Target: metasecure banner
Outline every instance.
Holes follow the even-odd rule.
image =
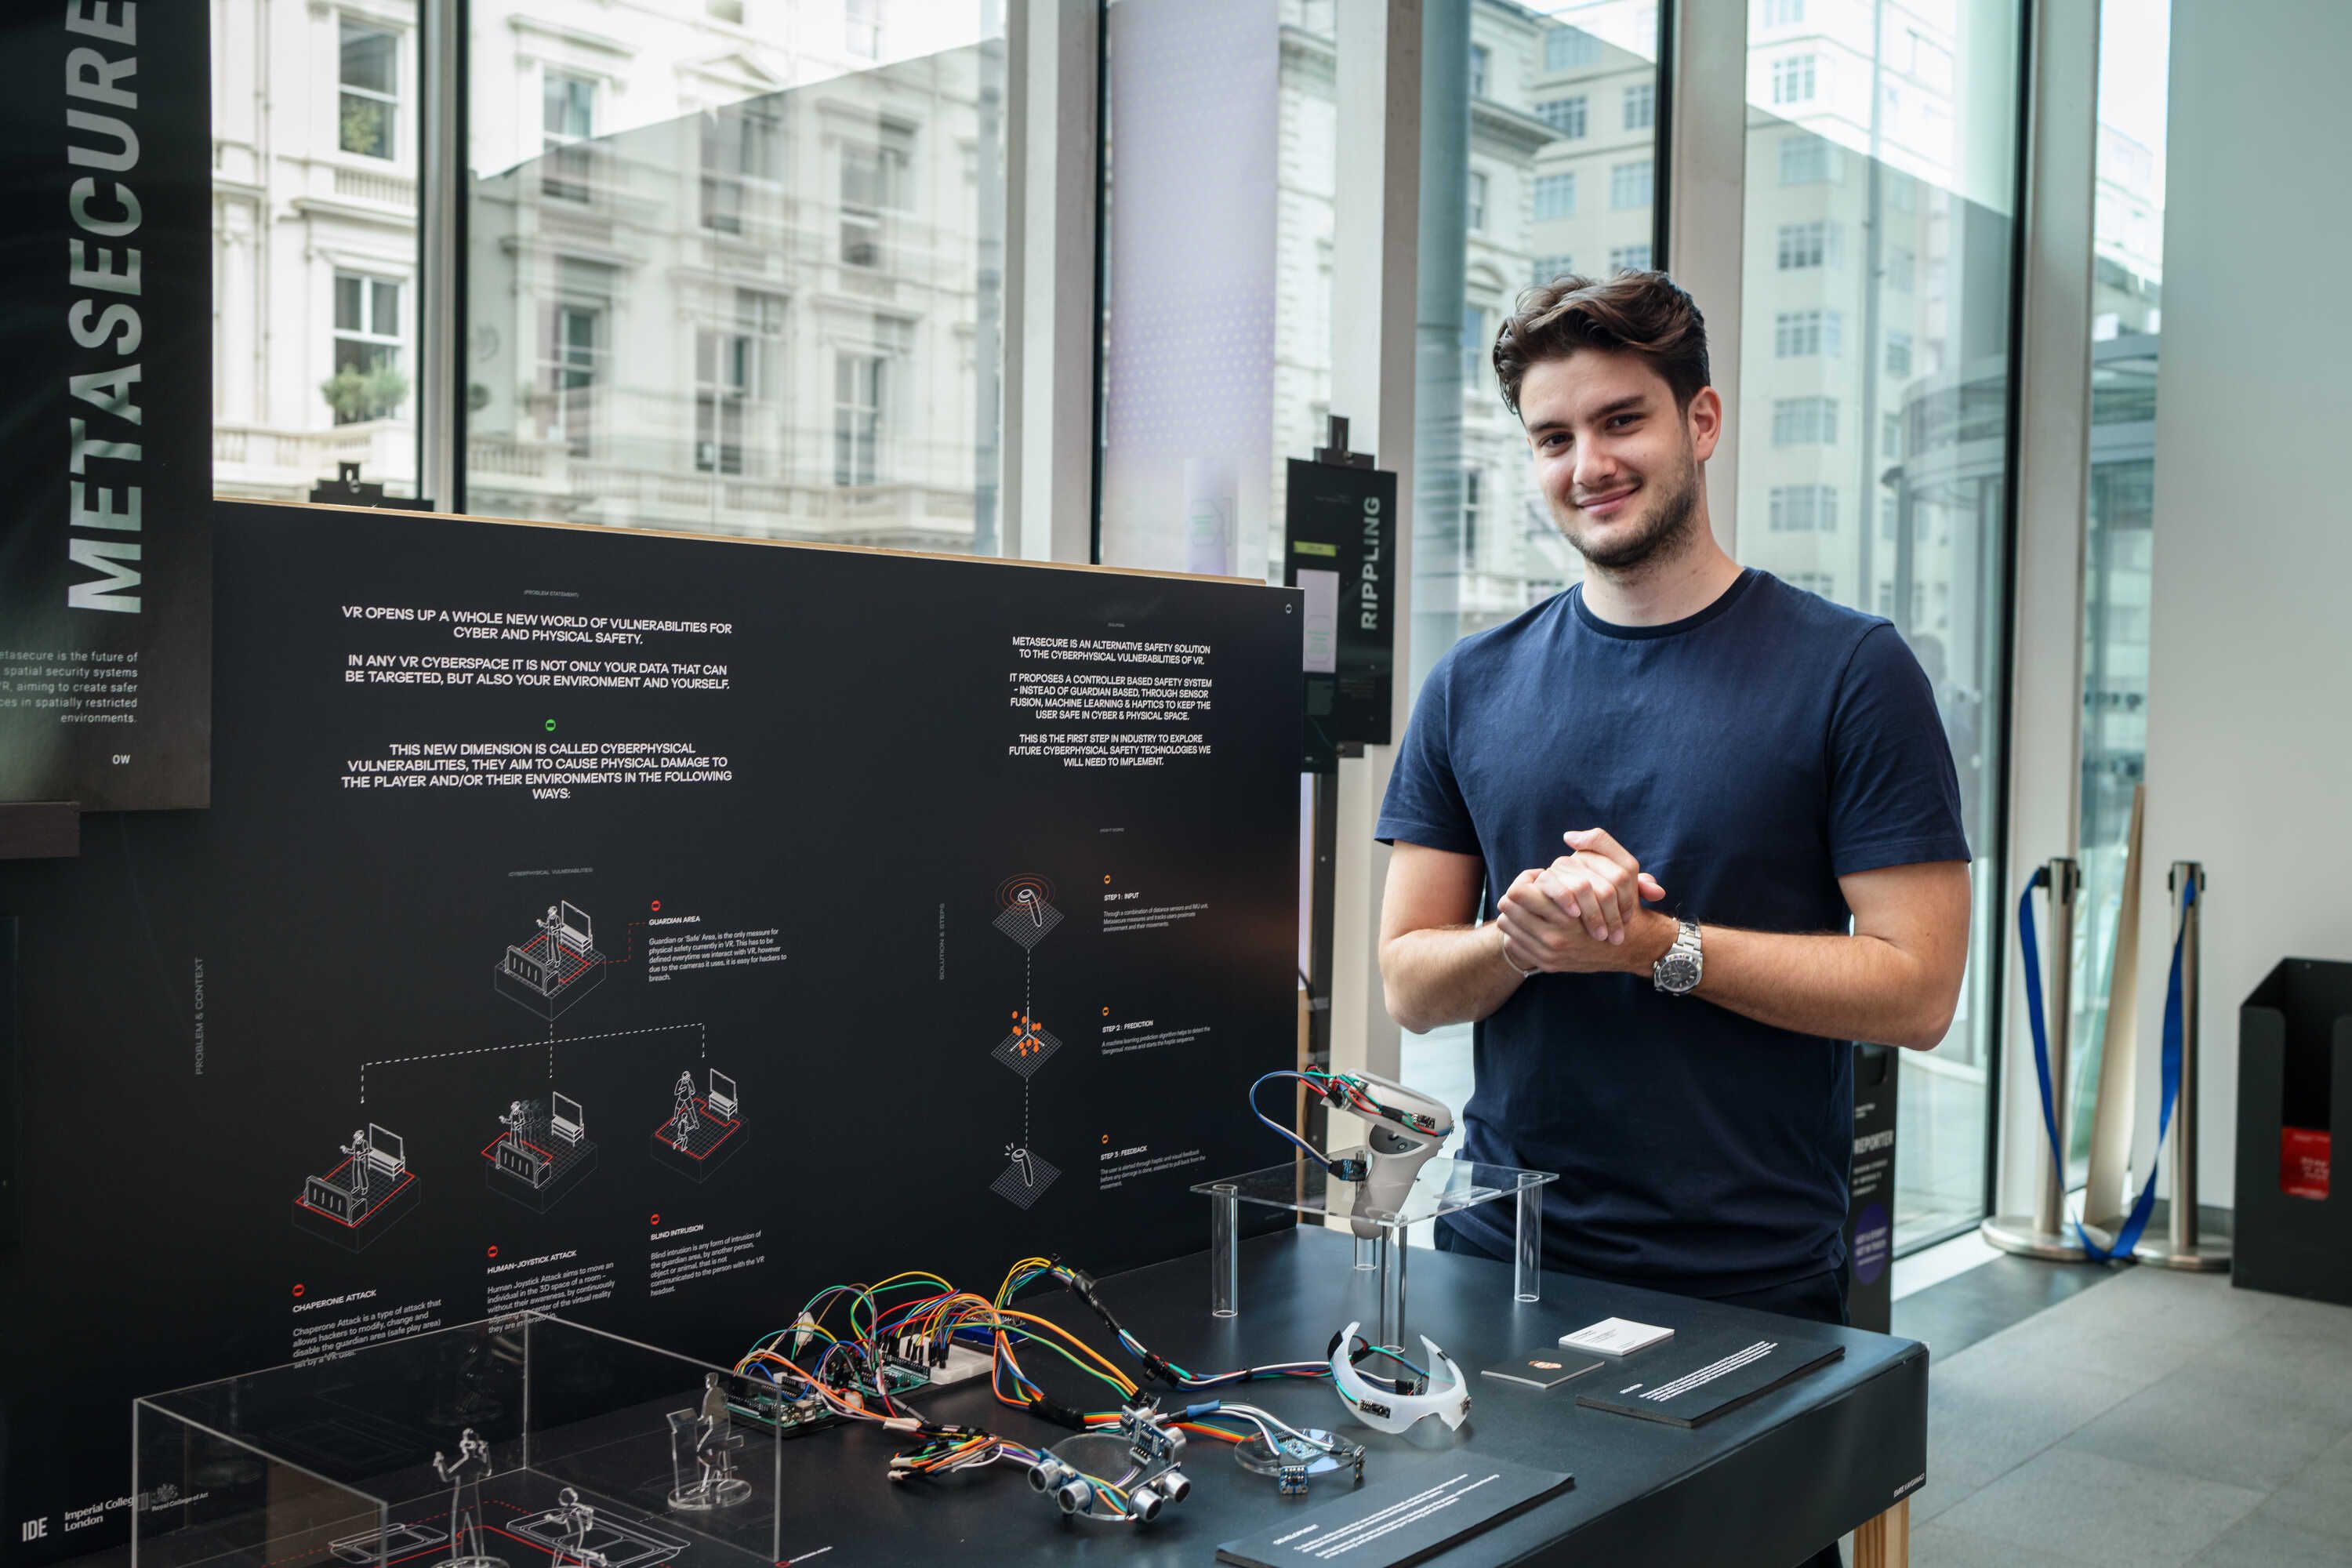
[[[0,18],[0,359],[8,377],[0,395],[0,801],[70,800],[89,810],[204,806],[209,791],[211,304],[208,6],[123,0],[25,0]]]

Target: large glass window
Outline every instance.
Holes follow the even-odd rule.
[[[414,5],[373,5],[362,14],[333,6],[215,0],[213,38],[214,484],[220,494],[299,501],[347,461],[397,497],[414,495],[417,467],[416,320],[426,306],[418,288],[418,53]]]
[[[1755,434],[1739,447],[1738,552],[1745,563],[1895,622],[1930,679],[1959,773],[1965,827],[1974,852],[1975,942],[1954,1027],[1937,1051],[1901,1053],[1895,1242],[1905,1247],[1976,1222],[1987,1199],[1991,1008],[2001,912],[1994,906],[2002,847],[1993,837],[2001,751],[2001,628],[2005,619],[2010,294],[2021,20],[2016,0],[1926,8],[1883,0],[1813,5],[1753,0],[1740,400],[1730,417]],[[1807,27],[1803,48],[1790,49],[1787,28]]]
[[[1003,289],[1004,8],[987,0],[861,0],[802,26],[778,7],[687,0],[472,0],[469,19],[469,165],[462,468],[466,510],[490,514],[961,552],[997,552]]]
[[[393,0],[350,7],[215,0],[214,94],[215,277],[215,487],[223,493],[297,500],[349,460],[398,498],[416,492],[420,416],[455,432],[457,492],[431,499],[487,514],[998,553],[1003,310],[1006,8],[997,0],[841,0],[828,21],[737,0],[483,0],[439,9]],[[467,251],[454,278],[424,271],[419,258],[422,19],[449,11],[466,25]],[[417,322],[463,318],[452,387],[422,387]],[[841,364],[863,360],[850,400],[841,393]]]
[[[1524,431],[1502,404],[1489,359],[1495,330],[1526,288],[1577,270],[1603,275],[1652,262],[1659,8],[1648,0],[1583,0],[1529,5],[1474,5],[1458,8],[1467,24],[1453,39],[1429,38],[1423,70],[1423,212],[1461,210],[1442,203],[1481,173],[1531,195],[1525,206],[1496,200],[1482,230],[1424,223],[1419,263],[1424,321],[1433,300],[1460,299],[1461,353],[1421,357],[1416,411],[1410,670],[1399,672],[1414,693],[1435,659],[1461,636],[1501,623],[1564,588],[1580,574],[1580,561],[1559,535],[1533,484]],[[1459,1109],[1470,1091],[1470,1028],[1460,1025],[1403,1038],[1404,1076]],[[1486,102],[1471,102],[1445,53],[1484,48],[1494,60]]]
[[[2088,504],[2084,525],[2084,662],[2078,855],[2084,879],[2078,903],[2074,1061],[2077,1064],[2070,1159],[2086,1161],[2109,1003],[2132,798],[2144,775],[2146,757],[2157,370],[2161,313],[2169,0],[2103,0],[2097,109]],[[2142,952],[2160,952],[2159,944],[2143,932]]]

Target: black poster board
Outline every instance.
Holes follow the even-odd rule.
[[[88,810],[203,806],[207,800],[209,745],[212,239],[208,7],[202,5],[47,0],[9,6],[0,29],[0,202],[11,219],[0,231],[0,356],[10,380],[0,411],[0,470],[9,477],[5,511],[0,511],[0,802],[72,801]]]
[[[1393,472],[1341,464],[1292,459],[1287,468],[1283,581],[1303,591],[1307,713],[1303,772],[1332,773],[1341,748],[1390,742],[1395,636],[1396,482]]]
[[[131,1397],[530,1304],[724,1365],[822,1287],[919,1268],[989,1293],[1015,1258],[1055,1251],[1097,1274],[1199,1248],[1208,1218],[1191,1184],[1279,1156],[1244,1106],[1251,1080],[1292,1060],[1297,906],[1297,595],[1229,582],[353,510],[221,503],[215,516],[220,579],[216,791],[210,811],[91,817],[79,860],[0,865],[0,910],[18,929],[19,1245],[0,1255],[0,1336],[41,1352],[7,1361],[7,1491],[13,1518],[49,1521],[27,1562],[96,1551],[125,1532]]]

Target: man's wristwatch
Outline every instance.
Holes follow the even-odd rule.
[[[1700,929],[1696,922],[1686,919],[1678,921],[1678,933],[1673,944],[1654,964],[1654,984],[1658,991],[1674,995],[1687,994],[1696,989],[1702,978],[1703,965]]]

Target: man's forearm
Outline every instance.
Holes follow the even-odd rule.
[[[1494,1013],[1525,981],[1505,960],[1499,931],[1490,925],[1419,929],[1395,937],[1383,945],[1381,960],[1387,1008],[1402,1027],[1420,1034],[1446,1024],[1478,1021]]]
[[[1772,933],[1702,924],[1703,978],[1693,996],[1769,1025],[1811,1035],[1925,1049],[1939,1044],[1950,1024],[1953,1003],[1919,957],[1881,938],[1865,935]],[[1675,937],[1675,921],[1647,910],[1642,935],[1628,934],[1625,968],[1644,975]]]

